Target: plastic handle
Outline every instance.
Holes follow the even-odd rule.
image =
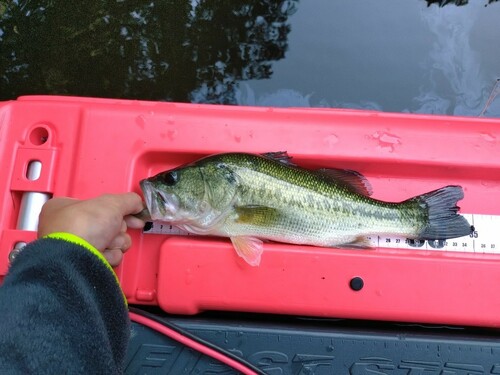
[[[22,197],[20,209],[17,224],[17,230],[37,231],[39,216],[43,205],[51,198],[51,195],[47,193],[35,192],[25,192]],[[42,163],[38,161],[33,161],[28,165],[27,178],[30,180],[37,180],[40,176],[42,167]]]

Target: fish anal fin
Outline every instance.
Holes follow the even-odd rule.
[[[295,164],[291,161],[292,157],[288,155],[289,154],[285,151],[280,151],[276,152],[269,152],[261,154],[263,156],[269,159],[280,162],[281,163],[290,166],[296,166],[296,164]]]
[[[346,187],[350,190],[362,195],[371,196],[373,192],[372,186],[365,176],[358,172],[353,170],[344,169],[328,168],[324,168],[316,171],[316,173],[320,175],[337,183],[341,183],[342,185]]]
[[[368,249],[373,248],[373,247],[368,237],[362,236],[357,236],[353,241],[346,243],[338,245],[335,245],[335,247],[349,249]]]
[[[263,251],[263,242],[259,239],[254,237],[244,236],[236,236],[231,238],[232,243],[238,255],[244,259],[249,265],[254,266],[259,266],[261,260],[261,256]]]
[[[280,212],[276,209],[271,207],[256,205],[249,205],[245,206],[237,206],[233,208],[237,214],[236,222],[244,224],[250,224],[258,226],[268,226],[272,225],[276,223],[280,216]]]

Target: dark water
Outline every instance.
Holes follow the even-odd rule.
[[[500,117],[500,47],[500,3],[489,0],[427,0],[310,0],[264,1],[223,0],[109,1],[75,2],[62,0],[0,1],[0,101],[28,94],[55,94],[191,102],[256,105],[369,108],[387,111],[449,114]]]

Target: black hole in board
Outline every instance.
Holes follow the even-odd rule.
[[[143,228],[143,232],[147,232],[151,230],[153,226],[153,223],[151,222],[146,222]]]
[[[30,132],[29,136],[29,140],[33,145],[38,146],[45,144],[48,140],[49,136],[49,132],[48,131],[45,127],[41,126],[36,128],[35,128]]]
[[[443,248],[446,244],[446,242],[447,241],[439,239],[441,240],[428,240],[428,243],[430,247],[437,249]]]
[[[420,247],[424,246],[425,242],[425,240],[417,239],[408,239],[407,242],[408,245],[412,247]]]
[[[350,284],[350,288],[354,291],[359,291],[363,288],[364,284],[364,282],[362,278],[360,277],[353,277],[350,281],[349,286]]]

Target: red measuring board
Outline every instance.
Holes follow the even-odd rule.
[[[365,175],[372,184],[375,198],[397,202],[449,184],[463,185],[465,197],[459,204],[477,229],[476,238],[461,238],[447,244],[447,249],[415,248],[388,238],[379,238],[375,250],[344,250],[272,243],[266,243],[260,267],[250,267],[235,254],[228,239],[179,236],[169,232],[156,234],[131,231],[133,245],[116,271],[130,303],[157,305],[168,313],[195,314],[204,310],[228,310],[333,317],[500,327],[500,294],[496,292],[500,279],[499,224],[500,206],[500,120],[494,119],[403,114],[333,109],[285,109],[202,105],[68,97],[28,96],[0,104],[0,206],[0,279],[6,274],[11,250],[20,242],[28,242],[36,237],[32,229],[20,229],[19,218],[23,197],[30,193],[88,198],[102,194],[132,191],[140,193],[138,182],[143,178],[210,154],[233,151],[259,153],[287,150],[298,165],[309,168],[332,167],[354,169]],[[28,169],[36,161],[41,168],[35,177],[29,176]]]

